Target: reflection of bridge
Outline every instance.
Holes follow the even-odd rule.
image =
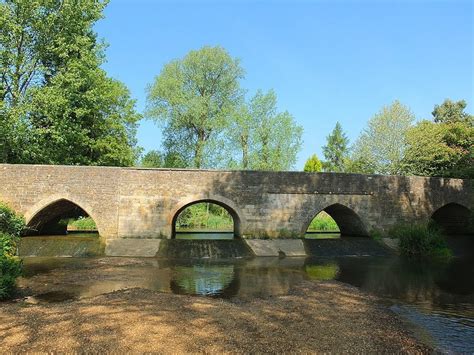
[[[29,226],[44,234],[49,232],[59,219],[80,208],[95,220],[100,234],[105,239],[109,249],[113,245],[119,248],[149,248],[156,244],[158,239],[174,237],[174,220],[184,208],[196,202],[210,201],[225,207],[234,219],[234,232],[236,236],[303,237],[309,224],[315,215],[324,210],[334,218],[344,235],[368,235],[371,229],[386,229],[397,223],[404,222],[408,223],[434,218],[450,232],[473,232],[468,222],[474,203],[473,184],[471,180],[327,173],[232,171],[178,170],[99,167],[20,165],[0,164],[0,200],[5,202],[24,215]]]

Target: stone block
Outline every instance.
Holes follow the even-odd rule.
[[[142,257],[154,257],[157,253],[160,245],[161,239],[111,239],[107,241],[105,252],[106,256],[119,256]]]
[[[245,240],[248,245],[252,250],[256,256],[281,256],[281,253],[288,257],[297,257],[306,256],[304,245],[302,240],[298,239],[270,239],[264,240],[250,239]]]

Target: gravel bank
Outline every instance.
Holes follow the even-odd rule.
[[[179,353],[188,352],[223,353],[341,352],[362,353],[372,352],[407,353],[431,351],[405,330],[402,322],[393,314],[377,304],[376,299],[359,291],[355,288],[336,282],[303,282],[288,295],[264,299],[242,300],[226,300],[161,293],[137,288],[115,292],[81,300],[55,303],[33,304],[22,302],[0,304],[0,352],[131,352],[135,353],[150,352]]]

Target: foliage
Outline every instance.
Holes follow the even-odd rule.
[[[331,134],[327,138],[327,145],[323,147],[323,152],[325,159],[324,164],[323,162],[324,171],[329,172],[344,172],[347,160],[349,156],[349,140],[345,133],[343,132],[341,124],[337,122],[335,127]]]
[[[402,254],[406,256],[415,258],[426,257],[448,257],[453,256],[439,228],[433,224],[411,224],[409,225],[399,225],[392,228],[388,233],[390,237],[395,238],[399,240],[399,247]]]
[[[186,154],[191,154],[194,167],[199,168],[207,166],[205,151],[206,146],[210,140],[228,125],[230,116],[241,94],[238,80],[243,77],[244,72],[240,65],[239,60],[232,58],[222,47],[204,47],[198,50],[189,52],[183,59],[175,60],[165,65],[160,74],[148,90],[148,115],[163,123],[166,130],[177,131],[188,138],[189,150]]]
[[[5,299],[9,297],[13,291],[16,278],[22,273],[22,267],[21,260],[15,255],[16,253],[18,239],[25,227],[23,218],[17,215],[7,206],[0,203],[0,299]]]
[[[134,109],[135,104],[125,86],[121,83],[108,77],[100,66],[104,61],[103,44],[99,42],[93,28],[95,22],[101,18],[106,2],[88,0],[79,2],[70,0],[54,1],[0,0],[0,161],[11,163],[37,163],[103,165],[132,165],[138,155],[135,146],[136,122],[141,118]]]
[[[408,144],[403,162],[403,171],[408,174],[430,176],[461,177],[474,177],[474,127],[460,122],[452,123],[436,123],[428,121],[422,121],[407,132],[407,144]]]
[[[320,160],[318,158],[316,154],[313,154],[306,162],[304,166],[304,171],[307,172],[321,172],[322,168],[322,164]]]
[[[183,210],[178,217],[176,223],[176,228],[178,229],[182,228],[191,229],[218,230],[233,230],[233,220],[227,209],[215,204],[205,202],[207,203],[197,203],[190,206]]]
[[[24,230],[25,224],[23,217],[19,216],[10,208],[6,205],[0,202],[0,232],[6,234],[11,235],[15,237],[19,237]]]
[[[382,110],[369,120],[368,126],[362,133],[356,142],[353,148],[351,172],[386,174],[399,174],[403,171],[401,167],[406,145],[406,133],[414,120],[414,116],[408,108],[397,101],[396,101],[389,106],[383,107]]]
[[[217,168],[226,167],[259,170],[288,170],[296,163],[296,155],[301,146],[302,129],[288,112],[276,112],[277,99],[273,89],[266,94],[259,90],[251,100],[247,102],[240,87],[239,80],[243,78],[244,72],[238,60],[233,58],[221,47],[204,47],[196,51],[189,52],[183,59],[175,60],[165,65],[162,71],[148,90],[148,104],[147,115],[162,124],[164,133],[164,166],[169,167],[192,167],[196,168],[209,167]]]
[[[463,123],[468,124],[472,126],[474,118],[474,116],[469,114],[464,111],[467,105],[466,101],[462,100],[454,102],[450,99],[446,99],[441,105],[435,105],[432,115],[435,123]]]
[[[312,220],[308,229],[308,231],[330,231],[339,232],[339,228],[337,224],[333,218],[328,214],[326,212],[322,211]]]
[[[141,158],[140,165],[140,166],[150,168],[157,168],[164,167],[165,163],[162,153],[156,150],[152,150],[148,152]]]
[[[274,171],[287,170],[293,166],[296,161],[296,156],[301,146],[302,127],[297,125],[292,115],[288,111],[278,113],[276,108],[277,100],[276,93],[272,90],[265,94],[259,90],[251,100],[249,106],[250,117],[253,121],[252,130],[251,146],[249,168],[256,170],[272,170]]]
[[[403,173],[410,174],[432,176],[461,177],[474,177],[474,126],[472,116],[463,111],[466,106],[464,101],[453,102],[448,99],[440,106],[436,105],[433,112],[434,122],[425,120],[420,122],[415,126],[407,131],[407,147],[403,161]]]
[[[68,229],[87,230],[97,230],[97,227],[95,221],[90,217],[80,217],[80,218],[73,220],[69,220],[67,225]]]

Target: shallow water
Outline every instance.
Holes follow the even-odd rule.
[[[226,298],[243,298],[268,297],[287,294],[291,288],[304,280],[335,280],[355,286],[366,292],[380,297],[392,310],[426,330],[436,342],[439,351],[474,352],[474,258],[457,258],[447,262],[421,262],[395,257],[385,258],[373,257],[313,258],[266,258],[218,260],[162,260],[151,258],[48,258],[32,257],[25,259],[25,276],[19,280],[19,286],[37,302],[54,302],[93,296],[126,288],[139,287],[164,292]]]

